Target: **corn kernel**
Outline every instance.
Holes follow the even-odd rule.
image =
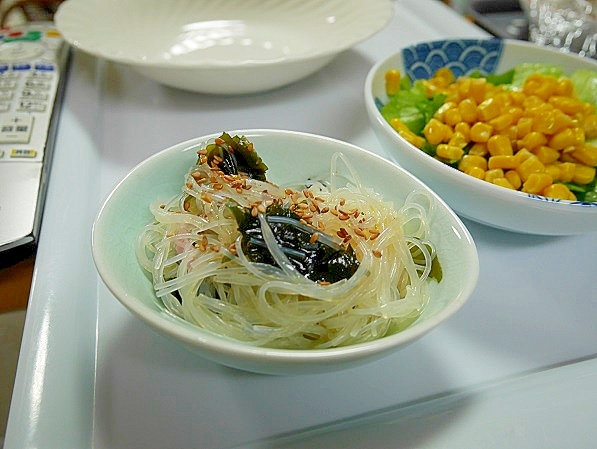
[[[390,124],[394,130],[398,131],[403,130],[409,130],[409,129],[405,123],[403,122],[398,118],[393,118],[390,120]]]
[[[544,165],[553,163],[559,159],[560,153],[556,150],[550,147],[542,145],[534,150],[533,154],[534,153]]]
[[[584,146],[569,153],[573,158],[579,162],[589,166],[597,166],[597,147],[589,144],[585,144]]]
[[[433,76],[433,80],[437,83],[438,86],[446,87],[455,81],[455,77],[453,73],[448,67],[442,67],[437,70]]]
[[[516,159],[514,155],[497,155],[489,157],[488,162],[488,168],[491,169],[499,168],[504,169],[513,169],[517,168],[520,164],[518,159]]]
[[[488,152],[486,143],[478,142],[472,145],[469,149],[469,153],[468,154],[472,155],[485,156],[490,153],[488,153]]]
[[[409,131],[400,131],[398,132],[400,136],[401,136],[407,141],[416,147],[420,149],[423,148],[423,147],[425,143],[425,139],[423,137],[419,136],[412,132],[413,131],[407,130]]]
[[[497,134],[490,137],[487,142],[487,148],[491,156],[500,155],[513,155],[513,150],[511,142],[509,138],[501,134]]]
[[[450,161],[457,161],[461,159],[464,154],[464,150],[461,148],[456,146],[445,144],[438,144],[436,148],[436,155],[441,158]]]
[[[492,134],[492,128],[489,124],[478,122],[471,127],[470,136],[471,141],[476,142],[487,142]]]
[[[482,156],[472,155],[470,153],[463,156],[458,165],[458,169],[462,171],[467,172],[470,168],[475,167],[481,168],[484,171],[486,171],[488,166],[488,162],[486,158]]]
[[[557,109],[550,109],[552,110],[543,111],[536,115],[533,122],[533,129],[544,134],[554,134],[560,132],[566,128],[572,126],[573,120],[561,111]]]
[[[424,135],[428,142],[435,146],[445,140],[447,141],[449,138],[448,126],[433,117],[426,125],[424,129]]]
[[[518,107],[522,106],[523,105],[525,100],[526,100],[526,96],[523,92],[519,91],[509,91],[509,96],[511,103],[512,104]]]
[[[504,178],[504,171],[501,169],[490,169],[492,170],[487,170],[485,174],[485,180],[489,182],[493,182],[494,179],[499,178]]]
[[[549,103],[566,114],[573,115],[584,110],[584,106],[582,101],[574,97],[568,96],[554,96],[548,99]]]
[[[516,152],[515,157],[519,162],[519,164],[523,162],[527,159],[535,155],[529,151],[528,150],[524,148]]]
[[[568,128],[552,136],[549,140],[549,146],[557,150],[563,150],[567,148],[578,148],[584,144],[584,131],[580,128]]]
[[[536,194],[540,194],[549,186],[554,182],[551,176],[546,173],[532,173],[528,178],[523,184],[521,190],[526,193]]]
[[[488,123],[498,132],[503,130],[515,123],[515,119],[513,115],[509,113],[503,113],[488,121],[490,122]]]
[[[539,97],[534,95],[529,95],[525,96],[522,104],[525,110],[528,114],[528,111],[532,111],[543,106],[545,103],[545,101]]]
[[[512,118],[512,124],[513,124],[517,123],[520,118],[523,117],[524,113],[523,109],[521,107],[512,104],[512,100],[511,98],[510,104],[502,108],[502,114],[509,114]]]
[[[503,187],[515,190],[514,189],[514,186],[510,183],[506,177],[498,178],[500,177],[493,179],[493,184]]]
[[[596,169],[583,164],[576,164],[574,175],[572,181],[579,184],[588,184],[592,182],[595,178]]]
[[[466,138],[467,141],[470,141],[470,126],[468,123],[464,122],[460,122],[454,126],[454,133],[458,133],[462,135]]]
[[[571,96],[574,90],[574,86],[570,78],[562,77],[557,80],[555,92],[556,95],[565,96]]]
[[[458,105],[458,109],[459,109],[462,121],[469,123],[474,123],[477,119],[477,106],[473,99],[469,98],[464,98]]]
[[[485,99],[487,88],[487,84],[485,78],[472,78],[469,86],[468,87],[468,93],[469,97],[473,99],[477,105],[482,103]]]
[[[558,163],[554,163],[546,165],[545,166],[545,172],[551,176],[554,182],[559,181],[561,181],[561,173],[560,164]]]
[[[523,85],[523,92],[530,96],[536,96],[544,100],[546,100],[553,96],[556,91],[557,83],[557,79],[553,77],[540,74],[530,74],[525,81]]]
[[[531,151],[540,146],[545,145],[548,141],[547,137],[542,133],[536,131],[532,131],[517,141],[518,148],[525,148]]]
[[[477,115],[479,120],[486,122],[496,117],[500,114],[500,106],[498,102],[495,97],[489,97],[477,106]]]
[[[485,178],[485,170],[479,167],[475,167],[473,166],[466,170],[465,173],[478,179],[484,180]]]
[[[563,162],[557,165],[560,170],[560,175],[559,180],[563,182],[570,182],[573,180],[575,173],[577,164],[573,162]]]
[[[519,190],[522,185],[522,181],[518,173],[514,170],[507,170],[504,174],[505,177],[513,187],[515,190]]]
[[[452,127],[459,123],[463,121],[461,113],[458,107],[454,108],[452,108],[445,111],[443,117],[443,122],[447,125],[451,126]]]
[[[400,85],[401,75],[400,71],[396,69],[392,69],[385,72],[385,82],[386,94],[389,96],[393,96],[397,94],[400,89]]]
[[[534,124],[533,118],[529,117],[522,117],[518,120],[517,125],[517,138],[520,139],[527,135],[532,131],[533,127],[533,122]]]
[[[464,148],[469,142],[468,138],[464,135],[458,131],[454,131],[451,137],[448,142],[449,145],[456,146],[460,148]]]
[[[597,115],[593,114],[585,117],[583,123],[583,127],[585,134],[585,139],[591,140],[597,138]]]
[[[539,160],[536,156],[533,155],[522,162],[516,169],[518,173],[523,181],[523,183],[527,181],[530,176],[535,173],[541,173],[545,172],[545,168],[543,164]]]
[[[554,183],[549,186],[542,192],[544,196],[551,198],[566,200],[572,200],[572,201],[576,200],[576,197],[570,190],[566,185],[559,183]]]

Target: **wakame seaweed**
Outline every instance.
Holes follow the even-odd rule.
[[[227,133],[223,133],[219,138],[216,138],[214,143],[210,144],[206,147],[207,153],[207,161],[210,166],[216,166],[226,174],[231,175],[236,175],[240,173],[244,173],[251,178],[264,181],[266,180],[265,174],[268,168],[259,155],[254,151],[253,144],[243,136],[231,136]]]
[[[320,235],[316,230],[302,224],[299,216],[290,210],[274,203],[266,209],[266,220],[283,252],[298,272],[307,278],[315,282],[325,282],[334,283],[351,277],[358,268],[359,263],[351,246],[344,247],[332,242],[329,236],[314,239],[314,234]],[[242,249],[249,260],[255,263],[261,263],[278,266],[268,249],[263,237],[259,218],[252,216],[251,211],[235,207],[230,208],[236,217],[239,229],[242,235]]]

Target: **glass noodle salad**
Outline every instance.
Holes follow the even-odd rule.
[[[419,317],[429,300],[429,283],[441,282],[442,274],[433,243],[428,240],[433,202],[425,193],[412,193],[404,204],[395,206],[361,183],[357,173],[342,153],[333,154],[325,179],[309,179],[298,185],[279,186],[267,180],[265,175],[268,168],[247,138],[225,134],[201,146],[196,163],[181,181],[181,192],[166,202],[157,202],[150,207],[154,218],[138,236],[137,260],[151,276],[157,297],[170,312],[206,330],[254,345],[294,349],[335,347],[376,339],[406,328]]]
[[[595,175],[597,163],[597,72],[582,68],[565,77],[562,67],[552,65],[529,63],[518,65],[505,73],[484,75],[476,73],[456,78],[448,67],[439,69],[431,79],[412,82],[395,70],[386,71],[386,90],[390,101],[381,106],[381,113],[394,129],[408,141],[433,157],[470,175],[497,185],[528,193],[557,199],[591,202],[597,201],[597,191]]]

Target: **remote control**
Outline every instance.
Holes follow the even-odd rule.
[[[70,52],[68,46],[51,22],[34,22],[14,27],[0,29],[0,259],[11,250],[27,246],[35,246],[38,239],[57,126]]]

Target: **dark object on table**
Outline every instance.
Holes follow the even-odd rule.
[[[528,21],[517,0],[472,0],[467,15],[478,25],[490,33],[498,37],[522,40],[528,40]]]

